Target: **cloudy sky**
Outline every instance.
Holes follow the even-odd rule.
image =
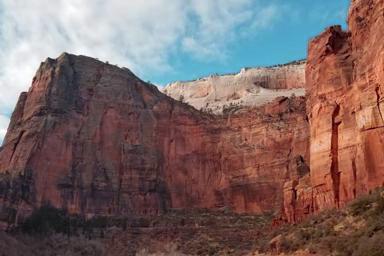
[[[143,79],[161,85],[176,80],[187,80],[213,73],[234,72],[245,66],[256,66],[282,63],[305,57],[307,41],[326,27],[333,24],[345,24],[349,0],[325,0],[321,1],[297,0],[114,0],[0,0],[0,144],[6,131],[10,116],[20,92],[27,90],[39,63],[47,57],[56,57],[65,51],[71,53],[87,55],[115,64],[128,67]]]

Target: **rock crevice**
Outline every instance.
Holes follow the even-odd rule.
[[[307,111],[310,123],[310,182],[300,189],[305,195],[297,197],[294,203],[288,204],[284,211],[287,219],[292,222],[307,217],[302,208],[309,204],[313,204],[313,210],[307,214],[334,207],[341,207],[353,199],[383,185],[384,179],[384,167],[382,159],[384,159],[384,139],[383,118],[381,102],[382,82],[384,78],[384,63],[383,58],[384,46],[382,42],[384,35],[384,17],[382,13],[384,6],[384,0],[372,0],[368,1],[352,1],[348,21],[349,30],[345,32],[338,26],[330,28],[310,42],[309,46],[306,73],[307,103]],[[292,201],[291,197],[288,192],[284,200],[288,202]],[[305,178],[299,182],[305,183]],[[333,105],[337,102],[336,109]]]

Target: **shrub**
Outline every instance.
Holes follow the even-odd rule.
[[[357,249],[352,255],[355,256],[380,256],[384,255],[384,243],[383,245],[384,237],[384,231],[383,233],[382,231],[377,233],[373,236],[369,238],[370,237],[364,237],[359,241]]]
[[[21,230],[26,233],[33,234],[37,234],[46,235],[52,233],[58,233],[69,234],[69,219],[68,215],[65,210],[60,210],[53,207],[49,205],[45,205],[40,208],[34,212],[33,212],[31,216],[24,221],[21,226]]]
[[[360,215],[368,210],[371,206],[372,202],[372,198],[369,196],[365,196],[353,202],[350,206],[350,211],[353,216],[357,216]]]

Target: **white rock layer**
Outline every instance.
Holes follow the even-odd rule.
[[[267,103],[278,97],[284,96],[287,97],[294,95],[301,96],[305,95],[305,61],[300,61],[289,64],[266,68],[243,68],[238,74],[220,75],[214,75],[196,80],[184,82],[179,81],[171,83],[164,87],[163,92],[169,96],[177,100],[181,100],[191,105],[197,109],[211,112],[219,114],[230,107],[239,106],[259,106]]]

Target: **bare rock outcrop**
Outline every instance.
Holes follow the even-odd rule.
[[[310,125],[310,176],[286,184],[285,195],[285,213],[290,221],[299,220],[312,212],[335,207],[341,207],[351,200],[376,188],[384,185],[384,121],[383,117],[384,85],[384,18],[383,14],[384,6],[384,0],[372,0],[362,1],[354,0],[351,5],[348,22],[350,30],[344,31],[338,26],[329,28],[322,34],[312,40],[309,46],[306,74],[306,82],[308,95],[307,102],[307,109]],[[302,187],[298,184],[307,184]]]
[[[318,211],[336,207],[342,207],[355,198],[384,185],[384,43],[384,0],[353,0],[350,9],[348,31],[343,31],[339,25],[331,27],[310,42],[306,66],[305,83],[302,74],[304,63],[266,69],[247,69],[236,75],[214,76],[193,82],[171,84],[164,91],[173,98],[162,93],[154,86],[143,82],[128,70],[109,65],[88,57],[64,54],[55,60],[49,59],[41,65],[28,92],[21,94],[0,152],[0,218],[15,220],[45,203],[87,216],[100,215],[155,215],[173,208],[206,208],[211,209],[227,207],[237,212],[256,213],[283,210],[283,218],[277,221],[297,222]],[[299,89],[305,85],[306,96],[278,97]]]
[[[253,68],[244,68],[238,74],[218,75],[213,75],[193,81],[183,82],[176,82],[168,84],[163,90],[164,93],[173,98],[187,103],[193,106],[197,109],[219,114],[231,107],[260,106],[272,101],[277,98],[282,96],[289,97],[293,94],[297,96],[304,96],[305,92],[305,61],[297,61],[288,64],[271,67]]]
[[[41,65],[28,92],[21,95],[13,116],[3,145],[0,151],[0,205],[2,212],[17,217],[29,214],[32,210],[46,203],[88,216],[99,215],[149,215],[158,214],[172,208],[215,208],[228,207],[237,212],[260,212],[278,210],[282,202],[282,191],[284,181],[297,173],[308,159],[308,129],[305,113],[305,97],[280,98],[269,104],[260,107],[218,116],[203,113],[188,105],[175,100],[161,93],[156,87],[143,82],[128,70],[109,65],[88,57],[63,54],[57,59],[48,59]]]

